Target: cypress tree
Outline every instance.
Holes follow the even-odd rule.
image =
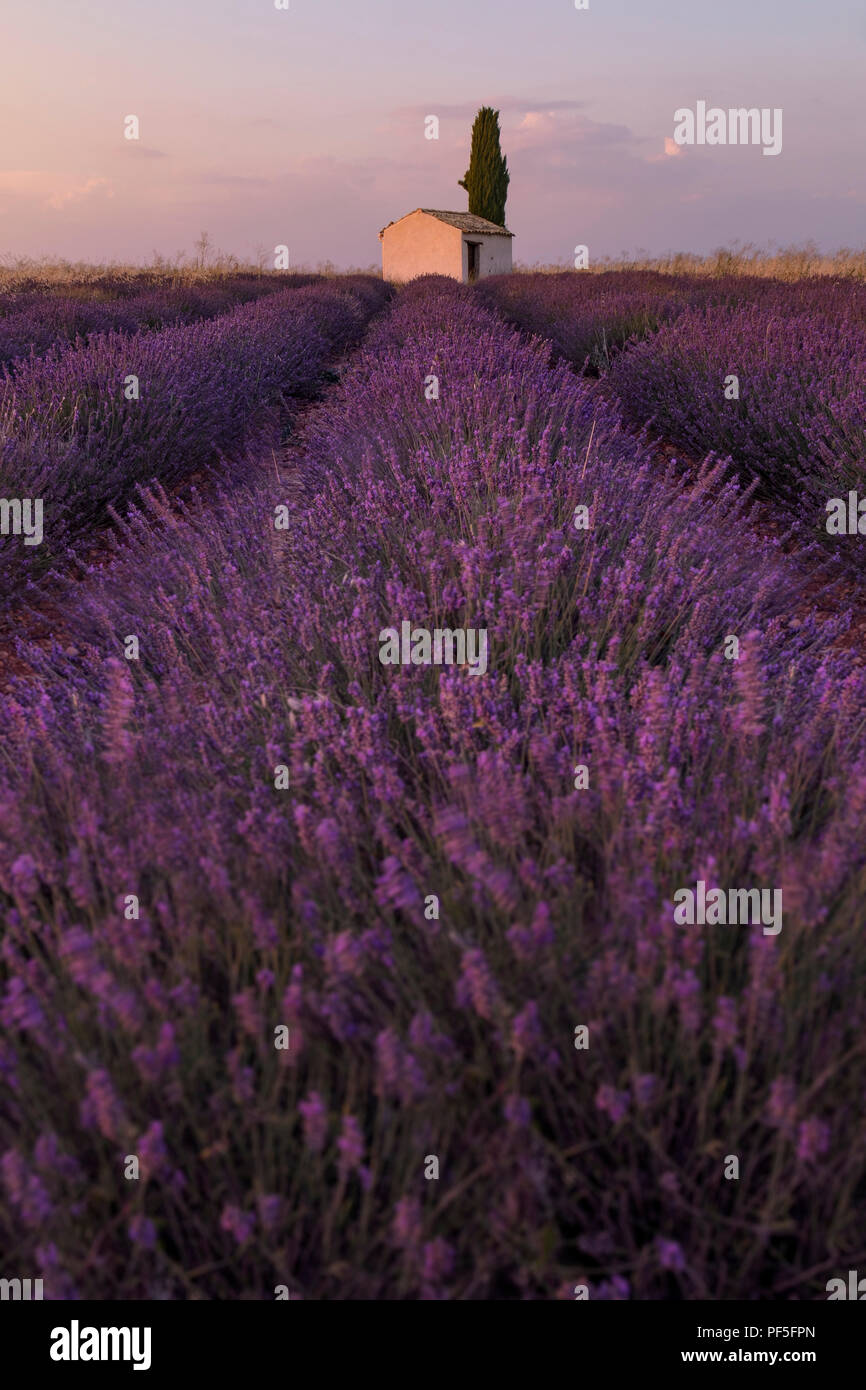
[[[505,205],[510,178],[506,159],[502,154],[500,146],[499,112],[489,107],[481,107],[473,124],[469,167],[463,180],[457,181],[468,193],[468,211],[501,226],[505,226]]]

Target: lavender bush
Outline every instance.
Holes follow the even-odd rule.
[[[522,330],[546,338],[558,355],[594,375],[608,368],[626,343],[648,336],[663,324],[671,324],[683,310],[754,305],[779,316],[815,314],[823,321],[843,318],[866,326],[866,282],[825,276],[786,283],[758,276],[724,274],[705,279],[656,272],[655,271],[524,273],[492,277],[480,282],[475,291],[479,299]]]
[[[313,392],[328,361],[349,349],[386,293],[382,282],[358,280],[340,288],[330,283],[278,292],[209,321],[132,336],[113,332],[97,335],[73,350],[52,349],[42,358],[29,360],[0,382],[0,493],[7,497],[43,497],[46,520],[43,544],[26,550],[18,536],[0,537],[0,592],[13,592],[25,574],[44,571],[74,540],[93,537],[94,529],[106,520],[108,506],[123,508],[139,483],[158,477],[166,487],[217,462],[221,454],[238,449],[253,430],[273,421],[275,412]]]
[[[17,360],[43,355],[53,347],[62,347],[103,331],[133,332],[208,319],[228,311],[237,305],[281,289],[303,287],[321,277],[297,274],[278,279],[264,278],[256,281],[241,276],[210,285],[159,286],[134,295],[107,295],[101,299],[70,294],[52,294],[0,296],[0,365],[11,365]]]
[[[592,274],[565,272],[556,274],[530,273],[491,277],[479,283],[476,292],[480,300],[520,328],[549,340],[557,354],[579,367],[595,374],[609,366],[611,358],[632,338],[647,334],[677,310],[688,290],[688,282],[678,277],[646,271]]]
[[[598,1298],[810,1298],[863,1251],[863,812],[866,793],[865,672],[845,644],[846,618],[817,621],[814,572],[754,528],[749,497],[720,464],[690,483],[624,430],[599,388],[518,335],[462,288],[433,279],[410,286],[371,331],[329,400],[311,411],[281,463],[215,500],[173,508],[158,488],[131,518],[115,562],[70,589],[66,609],[18,649],[28,671],[0,699],[0,889],[5,907],[0,1014],[0,1241],[59,1298],[274,1297],[393,1299],[567,1299],[580,1281]],[[677,926],[672,895],[700,879],[723,886],[772,885],[784,891],[784,930]],[[379,630],[401,623],[488,629],[489,670],[381,665]],[[727,635],[740,634],[740,661],[724,660]],[[722,1176],[728,1154],[741,1156],[740,1181]],[[123,1178],[128,1154],[139,1156],[141,1180]],[[124,660],[126,635],[138,635],[140,660]],[[590,529],[574,529],[577,505],[589,506]]]
[[[689,309],[620,356],[610,372],[609,387],[635,421],[651,420],[659,433],[700,458],[710,450],[731,456],[746,477],[759,479],[763,493],[783,503],[820,528],[825,524],[825,500],[866,484],[866,322],[856,312],[836,315],[748,305]],[[738,377],[739,398],[727,399],[724,388],[729,373]]]

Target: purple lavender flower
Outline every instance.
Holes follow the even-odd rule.
[[[675,1241],[661,1237],[657,1237],[655,1243],[657,1258],[662,1269],[678,1272],[684,1271],[686,1267],[686,1262],[684,1254],[679,1244]]]
[[[430,1290],[438,1288],[452,1273],[454,1265],[454,1248],[440,1237],[436,1237],[432,1241],[425,1243],[422,1253],[422,1281]]]
[[[257,1206],[259,1221],[264,1232],[270,1233],[276,1228],[279,1222],[283,1206],[283,1198],[278,1194],[264,1194],[258,1198]]]
[[[803,1162],[813,1162],[829,1149],[830,1129],[827,1124],[811,1116],[798,1126],[797,1137],[797,1158]]]
[[[127,1125],[122,1107],[107,1070],[97,1068],[88,1073],[87,1080],[87,1097],[81,1104],[81,1122],[88,1126],[95,1126],[106,1139],[118,1140]]]
[[[319,1153],[323,1148],[327,1137],[328,1123],[328,1112],[318,1092],[314,1091],[308,1095],[307,1099],[299,1102],[298,1108],[303,1120],[305,1142],[308,1149],[314,1153]]]
[[[733,1047],[738,1035],[737,1004],[735,1000],[728,997],[720,996],[717,1001],[716,1012],[713,1023],[717,1046],[724,1048]]]
[[[796,1110],[796,1089],[791,1079],[781,1075],[772,1082],[766,1108],[767,1119],[770,1124],[785,1129],[790,1128],[794,1121]]]
[[[416,1249],[421,1241],[423,1227],[420,1204],[416,1198],[401,1197],[395,1205],[392,1223],[392,1234],[396,1243],[406,1249]]]
[[[607,1084],[603,1084],[598,1089],[595,1100],[596,1108],[608,1115],[614,1124],[619,1123],[624,1117],[628,1110],[631,1098],[628,1091],[620,1091]]]
[[[162,1121],[153,1121],[149,1127],[134,1143],[134,1149],[140,1160],[142,1175],[146,1178],[156,1175],[169,1159],[164,1140],[163,1125]]]
[[[629,1282],[623,1276],[615,1275],[610,1280],[601,1282],[596,1288],[593,1296],[595,1300],[612,1301],[622,1301],[631,1298],[631,1291]]]
[[[530,1000],[512,1021],[512,1044],[519,1060],[532,1055],[540,1050],[543,1044],[543,1034],[540,1023],[537,1004]]]
[[[475,948],[464,952],[461,965],[461,976],[456,989],[456,998],[461,1007],[471,1006],[482,1019],[491,1020],[497,1007],[498,993],[483,952],[479,949]]]
[[[529,1127],[531,1120],[531,1107],[529,1101],[523,1096],[511,1094],[505,1097],[503,1105],[503,1113],[509,1126],[516,1129],[525,1129]]]
[[[137,1214],[131,1218],[128,1228],[128,1234],[133,1244],[152,1251],[156,1246],[156,1229],[152,1221],[142,1214]]]
[[[648,1106],[652,1101],[655,1095],[659,1079],[654,1074],[643,1074],[635,1078],[633,1085],[634,1096],[637,1105],[642,1108]]]
[[[344,1178],[349,1172],[359,1168],[364,1154],[364,1142],[357,1119],[351,1115],[344,1115],[342,1123],[341,1131],[337,1141],[337,1148],[340,1155],[339,1171]]]
[[[252,989],[246,989],[233,997],[232,1001],[238,1016],[243,1032],[247,1035],[253,1037],[261,1037],[262,1031],[262,1021],[258,1001]]]
[[[220,1229],[231,1234],[239,1246],[244,1244],[251,1236],[256,1224],[255,1214],[251,1212],[244,1213],[235,1205],[225,1205],[220,1218]]]

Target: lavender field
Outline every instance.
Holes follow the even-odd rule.
[[[866,1261],[866,660],[857,489],[866,497],[866,287],[855,277],[690,276],[640,271],[497,276],[470,287],[427,275],[396,291],[371,276],[232,279],[194,292],[156,285],[0,295],[0,497],[44,499],[40,541],[22,526],[0,537],[0,1240],[8,1265],[41,1276],[50,1299],[567,1300],[819,1300],[830,1277]],[[410,632],[474,634],[463,659],[437,662],[413,635],[407,661],[382,657]]]

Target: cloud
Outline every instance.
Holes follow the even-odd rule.
[[[77,184],[64,173],[48,170],[0,170],[0,192],[18,196],[35,204],[61,211],[70,204],[82,201],[100,193],[109,198],[114,196],[111,180],[104,177],[91,176],[83,182]]]
[[[624,149],[641,144],[640,139],[627,126],[596,122],[581,114],[562,114],[551,106],[526,112],[517,126],[507,133],[506,154],[532,151],[541,159],[553,165],[576,163],[597,150],[610,151],[615,145]]]
[[[684,148],[676,143],[672,137],[665,137],[664,142],[664,149],[662,153],[655,154],[647,157],[647,162],[652,163],[664,162],[667,158],[675,158],[682,157],[684,153]]]
[[[91,177],[84,184],[61,191],[53,191],[46,200],[48,206],[57,210],[61,210],[71,203],[79,202],[104,189],[105,197],[112,198],[114,194],[110,179],[102,177]]]

